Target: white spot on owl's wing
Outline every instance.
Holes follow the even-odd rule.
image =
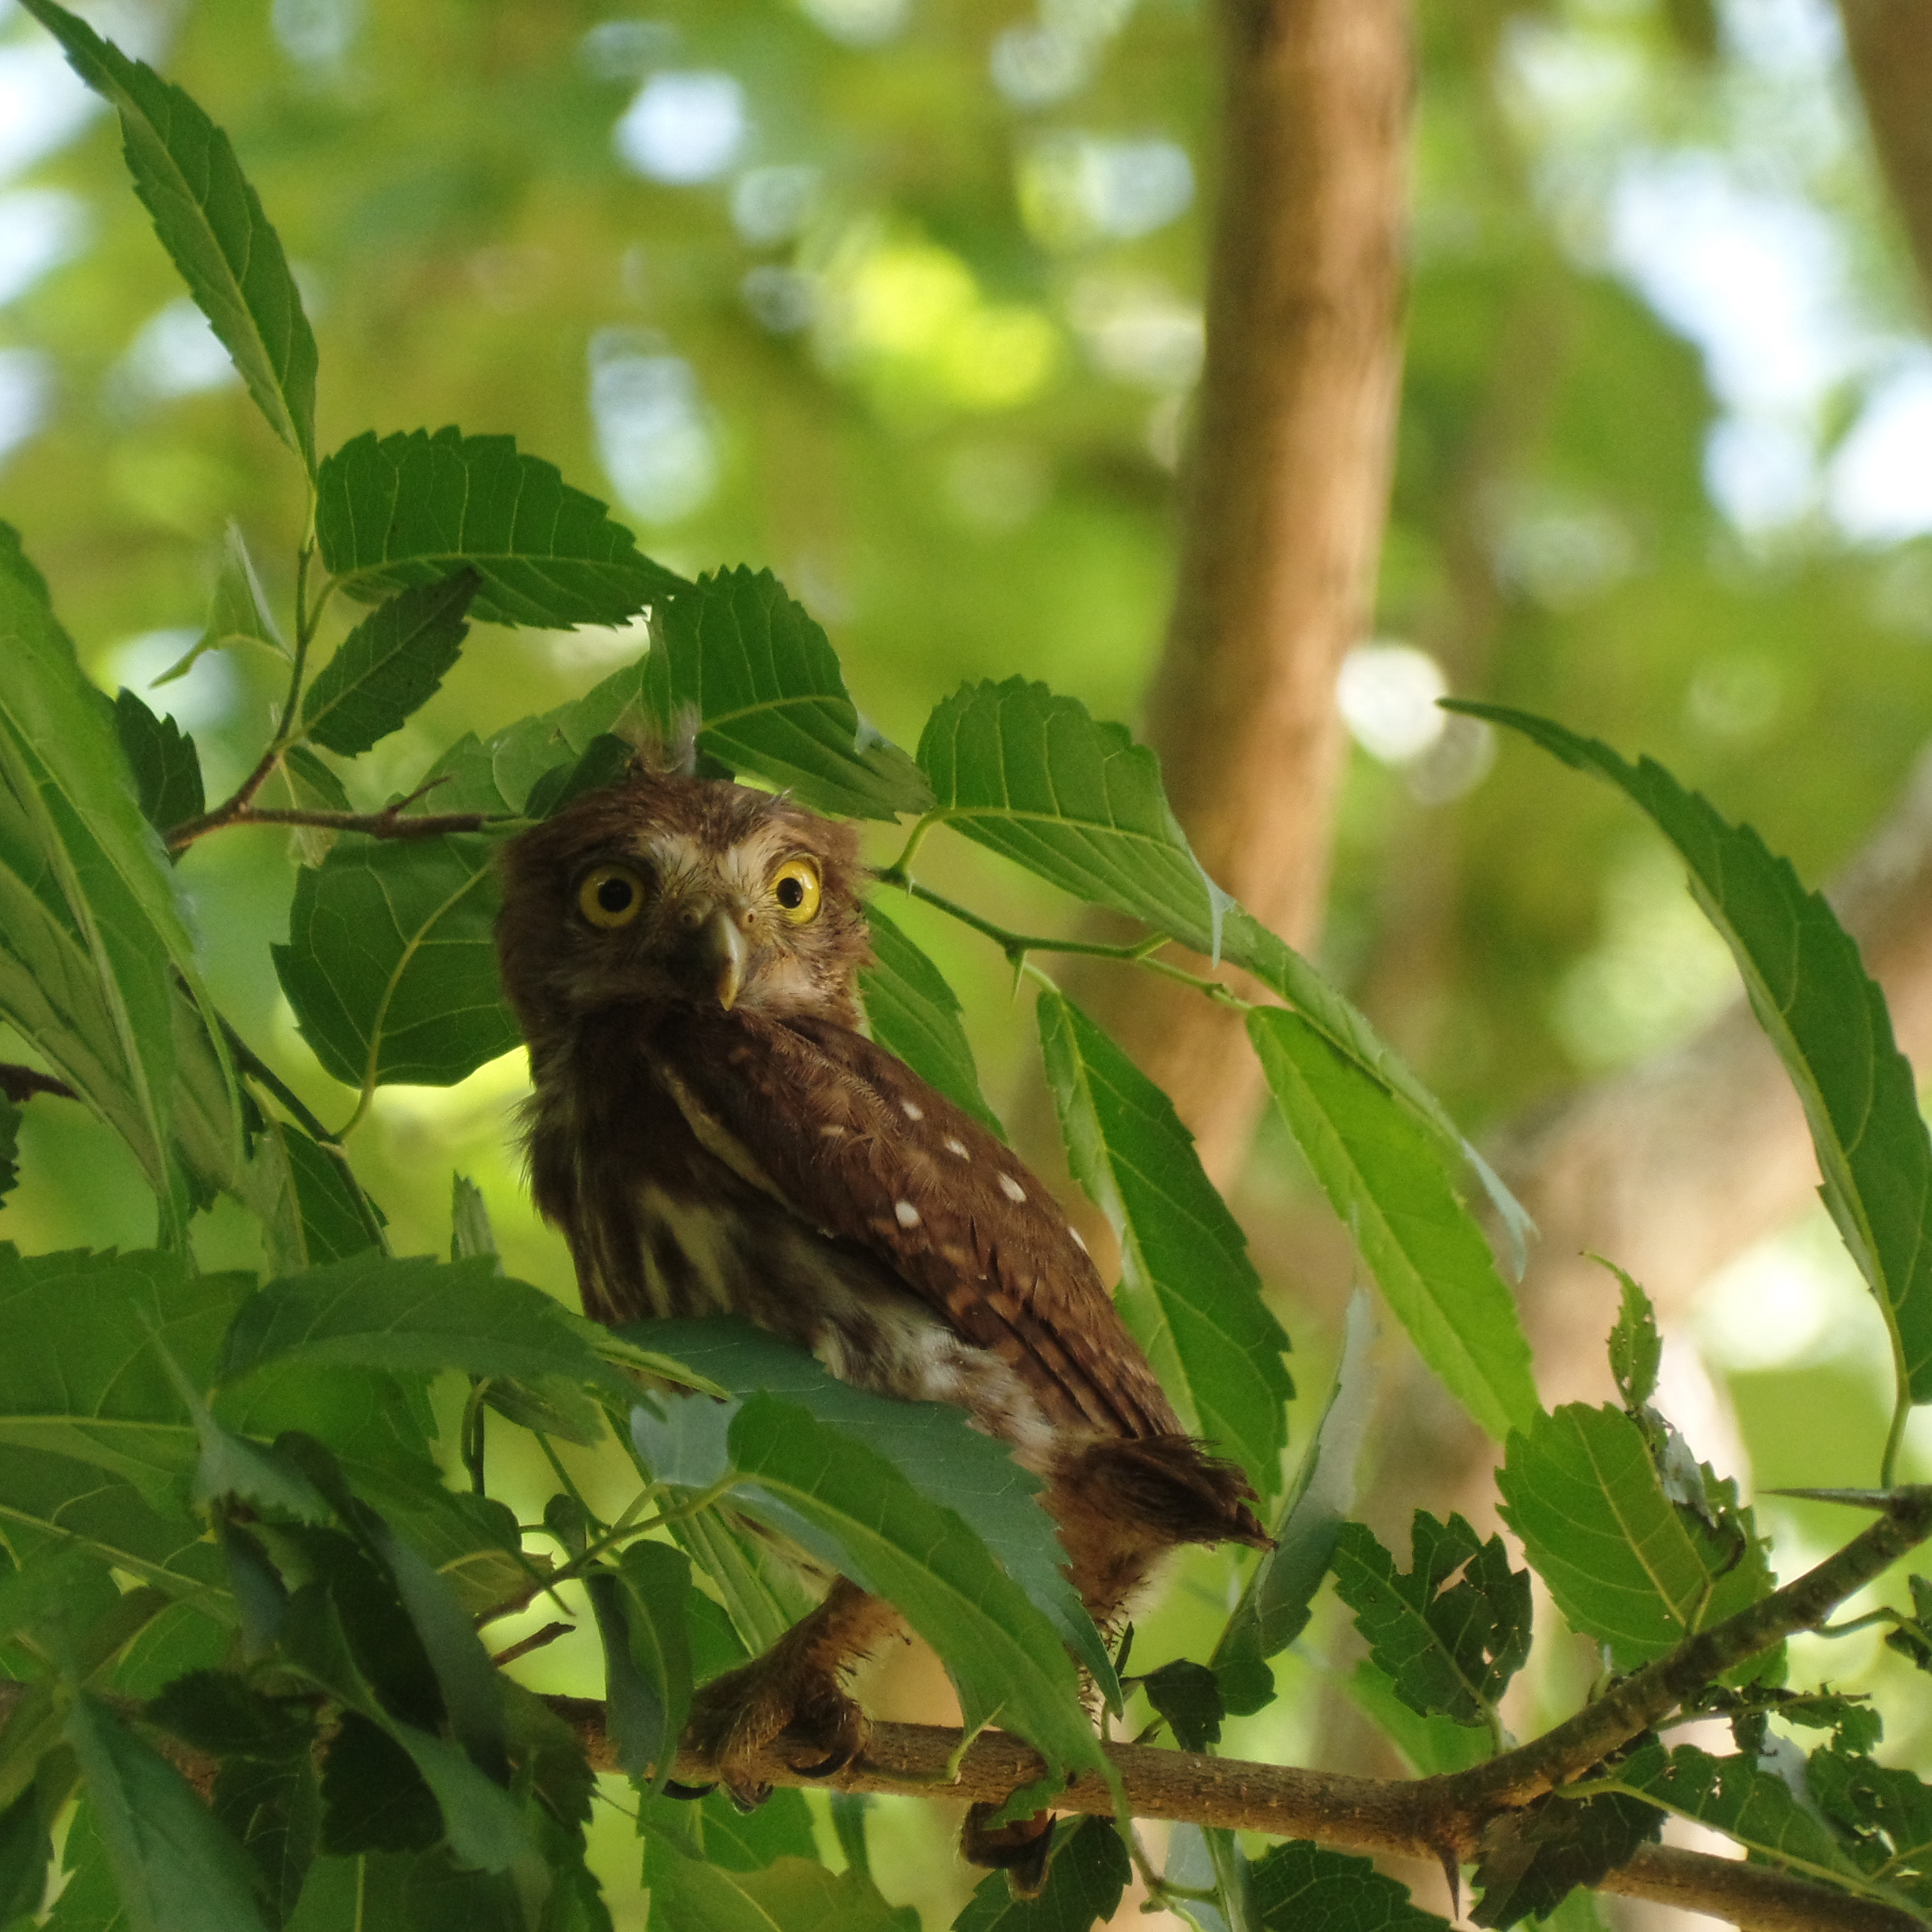
[[[909,1229],[920,1226],[922,1217],[918,1210],[910,1201],[902,1199],[894,1203],[895,1216],[902,1227]]]
[[[970,1160],[970,1154],[966,1146],[956,1137],[946,1136],[942,1144],[946,1150],[963,1160]]]
[[[923,1120],[924,1111],[917,1103],[909,1099],[902,1100],[901,1105],[903,1112],[908,1118],[915,1121]]]
[[[1027,1198],[1025,1190],[1021,1184],[1011,1176],[1003,1172],[998,1175],[999,1186],[1010,1199],[1016,1203],[1024,1203]]]

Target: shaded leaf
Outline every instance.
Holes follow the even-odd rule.
[[[320,1844],[335,1855],[372,1851],[424,1850],[441,1836],[442,1820],[435,1798],[406,1751],[378,1724],[353,1712],[344,1714],[326,1760],[320,1787],[322,1810],[320,1828]]]
[[[1804,890],[1789,862],[1774,856],[1750,826],[1734,826],[1652,760],[1630,765],[1607,746],[1532,715],[1490,706],[1457,706],[1520,730],[1566,763],[1608,778],[1637,803],[1686,860],[1693,896],[1733,952],[1756,1018],[1776,1050],[1802,1102],[1824,1182],[1820,1192],[1846,1245],[1876,1295],[1892,1334],[1900,1389],[1914,1402],[1932,1401],[1932,1142],[1919,1112],[1913,1071],[1897,1047],[1882,992],[1864,969],[1857,947],[1821,894]]]
[[[1117,1826],[1111,1820],[1090,1816],[1081,1820],[1054,1850],[1043,1892],[1036,1899],[1016,1899],[1004,1874],[994,1873],[981,1882],[971,1900],[954,1922],[953,1932],[1090,1932],[1090,1928],[1112,1922],[1132,1874],[1132,1866]]]
[[[152,682],[157,687],[185,676],[202,654],[238,641],[260,644],[286,659],[291,655],[274,620],[238,524],[230,518],[226,526],[222,560],[211,602],[206,628],[189,651]]]
[[[0,1926],[38,1913],[53,1860],[51,1826],[65,1797],[71,1770],[62,1778],[44,1774],[36,1778],[34,1786],[0,1812]]]
[[[1806,1762],[1804,1781],[1811,1801],[1845,1836],[1838,1848],[1869,1874],[1906,1894],[1923,1910],[1932,1908],[1932,1788],[1908,1768],[1880,1766],[1869,1757],[1830,1748],[1814,1751]],[[1720,1826],[1750,1847],[1776,1859],[1795,1834],[1778,1828],[1778,1803],[1774,1795],[1762,1814],[1746,1814],[1738,1824]],[[1684,1794],[1681,1784],[1674,1796],[1680,1803]]]
[[[1252,1868],[1250,1890],[1264,1932],[1448,1932],[1448,1922],[1415,1906],[1400,1883],[1376,1870],[1370,1862],[1301,1840],[1278,1844]]]
[[[673,598],[656,625],[657,636],[645,668],[645,689],[652,712],[665,737],[674,737],[681,718],[695,717],[700,749],[735,770],[749,770],[774,782],[815,808],[845,815],[886,819],[926,809],[932,796],[917,766],[863,722],[846,690],[836,657],[824,632],[769,572],[740,568],[706,575]]]
[[[344,1172],[345,1162],[292,1124],[272,1118],[266,1123],[261,1138],[286,1165],[288,1213],[271,1224],[270,1264],[290,1274],[340,1259],[380,1246],[379,1213]]]
[[[1106,1216],[1120,1243],[1123,1273],[1121,1310],[1179,1413],[1184,1430],[1239,1462],[1259,1496],[1277,1490],[1292,1382],[1282,1360],[1288,1340],[1264,1304],[1241,1230],[1202,1169],[1192,1139],[1168,1100],[1087,1016],[1054,988],[1042,989],[1036,1011],[1048,1079],[1075,1178]]]
[[[167,1731],[197,1750],[220,1758],[238,1756],[269,1762],[305,1754],[316,1736],[314,1714],[298,1703],[267,1698],[230,1672],[207,1669],[188,1673],[171,1682],[142,1712],[142,1722]]]
[[[27,10],[56,36],[80,79],[116,108],[121,119],[125,158],[137,194],[152,216],[157,234],[274,431],[313,472],[316,345],[279,239],[240,167],[227,136],[188,94],[117,48],[51,0],[22,0]]]
[[[116,734],[134,782],[135,796],[144,818],[162,833],[204,812],[206,802],[202,772],[193,738],[182,732],[172,716],[158,717],[134,692],[122,688],[112,706]]]
[[[686,1622],[692,1590],[690,1559],[675,1548],[646,1539],[629,1545],[614,1570],[594,1571],[585,1580],[604,1647],[610,1733],[619,1768],[636,1778],[650,1774],[648,1789],[653,1795],[663,1790],[692,1700],[693,1670]]]
[[[346,812],[352,808],[341,779],[323,760],[306,745],[296,743],[287,746],[256,799],[262,808],[315,812]],[[338,833],[327,827],[297,825],[289,827],[289,850],[297,862],[308,866],[320,865],[334,845]]]
[[[21,1116],[20,1106],[0,1093],[0,1201],[11,1192],[18,1183],[18,1138]]]
[[[80,1767],[99,1835],[134,1932],[266,1932],[266,1922],[254,1895],[254,1876],[239,1846],[220,1826],[183,1777],[150,1748],[126,1731],[99,1701],[82,1694],[70,1708],[64,1732]]]
[[[1664,1654],[1686,1636],[1723,1620],[1768,1592],[1771,1584],[1762,1551],[1754,1539],[1742,1553],[1735,1538],[1666,1496],[1641,1425],[1617,1408],[1568,1403],[1510,1437],[1505,1462],[1498,1475],[1504,1517],[1572,1628],[1609,1644],[1618,1670],[1628,1670]]]
[[[1124,726],[1094,720],[1079,702],[1018,678],[968,686],[934,709],[922,736],[917,758],[933,788],[934,817],[1084,900],[1108,906],[1178,937],[1200,952],[1218,956],[1222,916],[1231,902],[1202,868],[1165,798],[1155,754],[1134,743]]]
[[[1485,1832],[1474,1881],[1481,1898],[1470,1914],[1473,1924],[1503,1928],[1552,1912],[1575,1888],[1591,1887],[1628,1862],[1642,1845],[1656,1841],[1660,1834],[1662,1815],[1650,1804],[1617,1791],[1572,1799],[1558,1791],[1527,1809],[1505,1813]]]
[[[700,1863],[658,1840],[649,1844],[646,1872],[653,1919],[682,1932],[919,1932],[919,1916],[915,1908],[890,1906],[870,1880],[854,1871],[834,1876],[820,1864],[788,1856],[754,1871],[731,1870]]]
[[[1004,1129],[982,1095],[971,1048],[959,1019],[960,1002],[932,962],[880,909],[875,898],[866,908],[874,963],[859,973],[860,986],[868,1024],[873,1040],[904,1061],[935,1089],[1005,1140]]]
[[[1352,1611],[1377,1666],[1389,1677],[1401,1700],[1422,1714],[1444,1714],[1468,1726],[1488,1724],[1504,1688],[1527,1658],[1531,1640],[1531,1579],[1528,1570],[1512,1570],[1500,1535],[1481,1543],[1464,1518],[1453,1514],[1446,1525],[1418,1510],[1412,1525],[1412,1567],[1405,1574],[1365,1526],[1350,1522],[1341,1526],[1334,1558],[1337,1594]]]
[[[1051,1519],[1037,1502],[1041,1483],[1013,1460],[1010,1448],[975,1429],[957,1406],[882,1398],[833,1378],[812,1356],[738,1319],[727,1318],[707,1321],[652,1321],[619,1331],[647,1342],[739,1396],[764,1389],[796,1402],[823,1423],[885,1456],[927,1502],[959,1514],[1060,1635],[1113,1707],[1119,1708],[1119,1689],[1106,1646],[1060,1568],[1066,1558]],[[677,1448],[646,1447],[647,1432],[638,1433],[639,1448],[660,1478],[704,1487],[724,1474],[731,1410],[714,1402],[667,1403],[676,1414],[668,1426],[680,1432]]]
[[[1200,1753],[1219,1742],[1222,1723],[1226,1714],[1220,1688],[1213,1669],[1184,1660],[1175,1660],[1142,1678],[1140,1685],[1154,1708],[1167,1722],[1180,1749]]]
[[[479,834],[432,839],[340,844],[319,867],[300,872],[291,911],[290,943],[272,948],[278,975],[307,1040],[327,1072],[358,1089],[394,1082],[448,1086],[519,1043],[520,1036],[501,997],[491,931],[499,899],[490,862],[493,841]]]
[[[1358,1289],[1351,1297],[1345,1318],[1343,1345],[1336,1378],[1320,1420],[1282,1499],[1273,1549],[1262,1552],[1216,1646],[1212,1661],[1218,1666],[1260,1663],[1286,1649],[1306,1625],[1313,1598],[1328,1570],[1340,1527],[1354,1507],[1357,1467],[1372,1413],[1374,1390],[1370,1354],[1375,1328],[1367,1297]]]
[[[718,1786],[695,1801],[641,1794],[638,1812],[640,1834],[667,1840],[687,1857],[734,1871],[757,1871],[786,1856],[814,1862],[817,1856],[811,1812],[802,1791],[780,1786],[753,1812],[741,1814]]]
[[[565,484],[554,465],[519,452],[509,436],[466,436],[448,427],[376,438],[372,431],[356,437],[322,461],[317,478],[316,534],[323,560],[349,595],[366,603],[473,568],[482,579],[471,614],[489,622],[566,629],[582,624],[617,625],[684,588],[682,580],[638,552],[631,533],[608,518],[602,502]]]
[[[215,1817],[250,1855],[258,1875],[258,1885],[278,1921],[284,1920],[295,1906],[319,1847],[321,1810],[319,1775],[311,1759],[305,1754],[278,1761],[238,1759],[224,1765],[214,1782],[212,1803]]]
[[[1484,1430],[1498,1440],[1539,1413],[1528,1350],[1510,1292],[1498,1273],[1487,1242],[1447,1178],[1429,1131],[1356,1060],[1339,1051],[1300,1015],[1268,1007],[1250,1013],[1248,1028],[1274,1097],[1313,1172],[1423,1359]]]
[[[1495,1742],[1486,1728],[1464,1726],[1447,1717],[1419,1714],[1398,1695],[1392,1680],[1366,1657],[1337,1685],[1349,1700],[1394,1745],[1416,1776],[1429,1777],[1468,1769],[1491,1756]]]
[[[346,637],[332,658],[310,685],[302,707],[303,734],[326,748],[346,756],[362,753],[402,724],[439,688],[442,678],[456,662],[468,628],[464,620],[482,580],[473,569],[464,568],[442,580],[403,590],[383,603]]]

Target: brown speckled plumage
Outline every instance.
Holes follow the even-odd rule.
[[[505,986],[528,1039],[533,1082],[529,1151],[537,1204],[569,1240],[586,1312],[603,1322],[735,1312],[814,1351],[837,1376],[885,1394],[958,1402],[1043,1478],[1076,1586],[1102,1624],[1117,1618],[1161,1552],[1182,1541],[1264,1540],[1240,1472],[1190,1441],[1053,1197],[1009,1149],[860,1032],[854,975],[868,958],[853,830],[744,787],[638,770],[626,784],[589,795],[506,848],[497,938]],[[879,1631],[879,1606],[843,1585],[740,1693],[764,1705],[716,1724],[720,1750],[814,1708],[816,1730],[848,1749],[859,1735],[856,1712],[832,1718],[822,1676]],[[615,868],[640,883],[641,904],[618,928],[592,922],[585,881]],[[814,916],[788,917],[772,882],[802,861],[822,887]],[[972,1842],[976,1856],[1024,1864],[1038,1850]]]

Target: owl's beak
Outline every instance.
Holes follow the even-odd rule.
[[[743,982],[749,954],[743,931],[728,908],[715,908],[699,933],[699,945],[705,967],[712,973],[713,988],[721,1006],[728,1012],[734,1006]]]

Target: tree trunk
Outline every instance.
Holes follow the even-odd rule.
[[[1146,713],[1172,802],[1207,870],[1292,943],[1308,944],[1318,930],[1326,887],[1334,806],[1345,749],[1334,697],[1339,663],[1367,622],[1384,518],[1397,394],[1411,60],[1406,0],[1222,0],[1226,82],[1219,190],[1207,308],[1207,351],[1190,473],[1177,598]],[[1198,1138],[1209,1172],[1225,1181],[1239,1166],[1262,1095],[1239,1018],[1183,988],[1118,972],[1082,979],[1082,995],[1174,1102]]]

